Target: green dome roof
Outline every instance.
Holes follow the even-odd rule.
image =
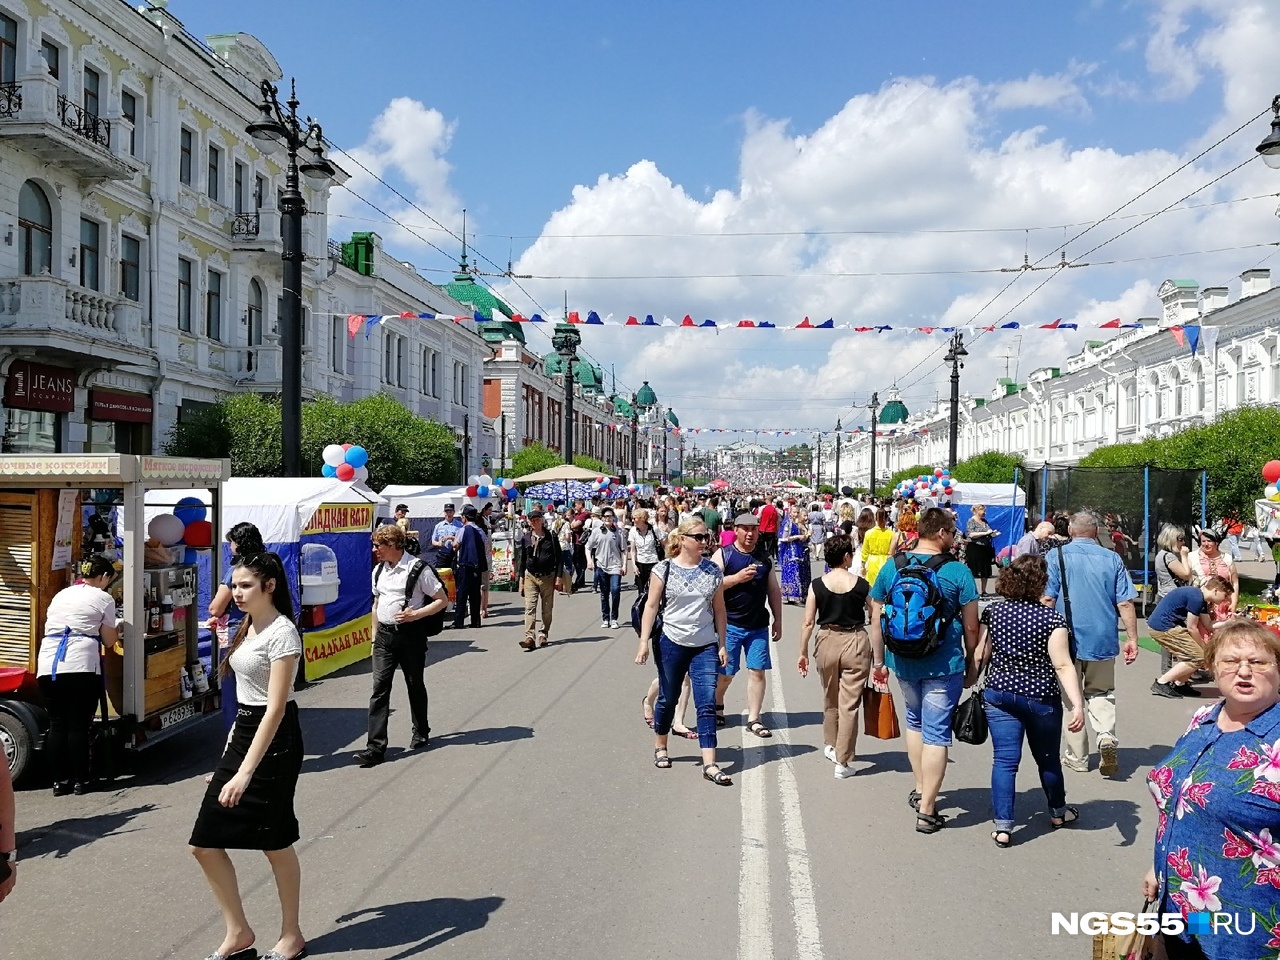
[[[656,394],[646,379],[637,393],[637,406],[642,408],[649,407],[656,405],[658,401]]]
[[[674,411],[668,410],[666,418],[673,426],[678,427],[681,425]]]
[[[580,359],[575,362],[574,371],[575,379],[579,386],[587,393],[598,393],[602,391],[603,383],[603,372],[599,367],[585,360]],[[549,377],[559,377],[563,375],[565,359],[555,352],[544,356],[544,374]]]
[[[909,416],[909,411],[901,400],[895,398],[886,402],[878,418],[878,424],[882,425],[903,423],[907,421]]]
[[[621,396],[615,396],[611,398],[614,406],[615,413],[625,418],[630,418],[634,412],[630,402],[625,398]]]
[[[512,308],[487,288],[477,283],[467,267],[465,252],[458,272],[451,283],[445,284],[442,288],[449,296],[460,303],[468,305],[490,322],[477,324],[477,332],[487,341],[496,343],[508,338],[516,339],[523,344],[527,341],[520,324],[508,319],[514,316]]]

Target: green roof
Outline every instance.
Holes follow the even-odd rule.
[[[679,427],[680,425],[679,421],[674,411],[668,410],[666,417],[669,422],[675,427]]]
[[[901,400],[894,399],[885,403],[878,418],[878,425],[902,423],[908,421],[909,413],[907,408]]]
[[[584,392],[597,393],[602,391],[603,383],[603,373],[601,368],[588,361],[580,359],[576,361],[574,369],[575,379]],[[558,377],[563,375],[565,359],[555,352],[544,356],[544,374],[549,377]]]
[[[1175,287],[1185,289],[1198,289],[1199,285],[1197,281],[1188,279],[1174,279],[1170,281]]]
[[[637,393],[637,405],[642,408],[649,407],[656,405],[658,401],[656,394],[646,379]]]
[[[625,418],[630,418],[633,414],[633,409],[630,402],[625,398],[621,396],[615,396],[611,398],[614,406],[615,413]]]
[[[490,322],[477,324],[477,331],[487,342],[496,343],[509,338],[515,339],[523,344],[527,341],[520,324],[509,319],[492,322],[499,317],[513,318],[515,314],[512,308],[489,289],[477,283],[468,268],[464,253],[459,272],[451,282],[441,287],[450,297],[459,302],[470,306]]]

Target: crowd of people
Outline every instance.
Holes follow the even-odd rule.
[[[653,767],[671,771],[670,735],[698,741],[704,778],[716,787],[734,784],[716,754],[734,678],[746,669],[744,732],[763,741],[774,736],[764,702],[788,603],[803,605],[795,665],[803,678],[815,667],[823,706],[823,753],[842,782],[867,769],[856,754],[866,691],[888,692],[891,676],[901,701],[912,784],[906,798],[917,833],[934,835],[949,823],[940,807],[959,702],[966,688],[977,688],[992,744],[990,840],[1001,849],[1020,839],[1015,784],[1025,742],[1037,767],[1048,826],[1056,831],[1089,816],[1087,808],[1068,805],[1065,770],[1115,776],[1120,768],[1115,669],[1138,658],[1137,594],[1113,523],[1088,511],[1031,525],[1003,565],[995,565],[994,530],[976,507],[962,529],[955,510],[930,504],[788,499],[745,495],[533,506],[515,522],[517,586],[525,609],[519,646],[529,652],[552,644],[555,602],[590,584],[600,603],[602,631],[620,628],[622,582],[630,576],[639,596],[631,621],[638,634],[635,662],[657,668],[642,696],[642,717],[653,733]],[[1147,626],[1167,658],[1150,689],[1161,698],[1197,697],[1210,682],[1221,697],[1206,705],[1148,779],[1158,808],[1154,863],[1142,885],[1158,911],[1270,910],[1280,883],[1280,710],[1280,635],[1266,626],[1234,617],[1240,580],[1218,529],[1201,530],[1193,550],[1186,530],[1167,524],[1157,535],[1157,601]],[[225,935],[213,957],[230,960],[256,955],[228,849],[261,849],[270,863],[282,909],[281,930],[269,960],[297,960],[307,954],[299,917],[298,823],[293,800],[304,750],[293,686],[302,650],[283,565],[244,523],[228,533],[234,564],[210,606],[211,623],[223,627],[222,679],[235,693],[227,743],[200,806],[189,843],[224,917]],[[449,597],[438,568],[452,569],[457,591],[452,627],[478,628],[487,614],[490,521],[469,504],[457,515],[451,504],[429,536],[431,565],[403,515],[374,531],[370,605],[375,625],[367,742],[354,758],[365,769],[384,762],[394,675],[405,677],[411,722],[410,751],[429,747],[426,640],[445,627]],[[97,644],[116,639],[105,588],[116,571],[92,563],[51,603],[39,660],[39,682],[52,709],[49,754],[55,793],[82,792],[88,782],[89,687],[99,690]],[[1188,934],[1165,938],[1172,958],[1222,956],[1216,944]],[[13,839],[11,789],[0,781],[0,851]],[[0,900],[11,890],[17,866],[0,857]],[[1255,942],[1280,937],[1278,922]]]

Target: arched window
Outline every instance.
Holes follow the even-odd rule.
[[[30,180],[21,187],[19,201],[19,251],[22,273],[29,276],[44,273],[50,273],[52,269],[53,221],[51,206],[43,190]]]
[[[264,295],[262,287],[257,279],[251,279],[249,286],[247,317],[247,345],[252,346],[258,346],[262,345]]]

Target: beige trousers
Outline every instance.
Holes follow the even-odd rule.
[[[1107,741],[1117,744],[1115,696],[1115,659],[1100,661],[1077,661],[1077,670],[1081,678],[1087,724],[1079,733],[1071,733],[1065,726],[1066,720],[1070,718],[1071,705],[1064,692],[1063,701],[1065,709],[1063,733],[1066,747],[1065,756],[1068,761],[1086,762],[1089,755],[1088,727],[1092,727],[1096,743],[1100,744]]]
[[[848,765],[854,757],[863,691],[870,673],[872,657],[870,641],[866,629],[842,630],[819,627],[814,648],[814,657],[824,691],[824,717],[823,724],[824,742],[835,747],[837,763]]]
[[[539,636],[541,640],[547,640],[552,622],[555,591],[556,573],[539,576],[526,571],[523,580],[524,603],[524,631],[526,640],[535,640],[535,630],[539,602],[541,602],[542,627]]]

